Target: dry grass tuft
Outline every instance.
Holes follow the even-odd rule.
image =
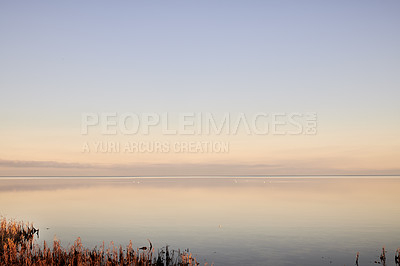
[[[35,234],[39,235],[39,230],[34,228],[32,224],[25,223],[1,218],[0,239],[0,264],[3,265],[136,265],[145,266],[149,265],[164,266],[170,266],[174,265],[185,266],[200,265],[190,252],[170,251],[168,246],[162,249],[155,255],[151,242],[149,247],[143,247],[134,249],[131,241],[124,250],[121,246],[117,247],[112,243],[106,250],[104,244],[100,248],[88,249],[83,246],[80,237],[75,241],[73,246],[67,249],[62,247],[59,240],[54,240],[52,249],[45,241],[42,247],[35,243]]]

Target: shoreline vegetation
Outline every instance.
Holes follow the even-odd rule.
[[[0,264],[3,265],[113,265],[168,266],[189,266],[200,265],[188,250],[183,251],[177,250],[170,250],[168,246],[158,250],[156,254],[150,240],[148,247],[133,248],[132,241],[124,248],[121,246],[114,246],[112,241],[107,249],[103,243],[99,248],[90,249],[84,247],[79,237],[70,248],[66,248],[62,247],[59,240],[54,239],[52,249],[45,240],[42,247],[35,243],[35,235],[39,236],[39,229],[37,229],[31,224],[13,220],[8,220],[3,217],[0,220]]]
[[[79,236],[71,247],[65,248],[60,245],[60,240],[54,239],[52,249],[45,240],[42,248],[35,240],[35,235],[39,238],[39,229],[37,229],[31,224],[13,220],[8,220],[4,217],[0,217],[0,265],[7,265],[80,265],[119,265],[150,266],[195,266],[200,265],[188,250],[170,250],[168,246],[159,249],[156,254],[149,239],[149,247],[146,246],[134,249],[131,241],[124,249],[121,245],[116,247],[112,241],[106,250],[103,242],[100,248],[96,247],[92,249],[84,247]],[[386,265],[387,257],[385,247],[383,247],[379,259],[374,261],[375,264]],[[400,249],[396,249],[394,260],[395,265],[400,265]],[[357,251],[355,262],[355,266],[359,266],[359,259],[360,255]],[[205,266],[210,265],[205,262]]]

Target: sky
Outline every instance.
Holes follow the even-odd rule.
[[[0,1],[0,176],[32,175],[267,175],[400,174],[400,74],[400,33],[400,1],[153,1],[78,1],[58,2],[42,1]],[[317,132],[313,134],[258,135],[241,131],[236,134],[165,135],[159,126],[148,134],[125,135],[119,129],[115,135],[101,134],[100,125],[92,127],[86,135],[82,135],[82,113],[117,113],[117,120],[122,114],[169,113],[173,118],[183,113],[213,113],[217,117],[224,113],[235,115],[243,113],[250,117],[257,113],[301,113],[317,113]],[[203,141],[228,143],[229,152],[116,152],[92,151],[96,143],[118,143],[123,146],[130,142],[179,144]],[[91,147],[89,152],[84,149],[86,144]]]

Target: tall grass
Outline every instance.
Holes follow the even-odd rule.
[[[115,246],[112,242],[109,247],[105,248],[104,241],[100,248],[89,249],[84,247],[79,237],[71,247],[67,249],[62,247],[59,240],[54,239],[52,249],[44,240],[43,247],[39,246],[35,241],[35,235],[40,232],[30,224],[1,218],[0,239],[0,264],[3,265],[136,265],[145,266],[149,265],[164,266],[170,266],[174,265],[185,266],[200,265],[190,252],[171,250],[167,247],[161,249],[155,254],[151,243],[149,240],[149,247],[134,248],[131,240],[124,250],[122,246]]]

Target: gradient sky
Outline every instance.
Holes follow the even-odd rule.
[[[34,1],[0,1],[0,175],[92,175],[265,174],[400,174],[400,48],[400,1],[387,1],[119,1]],[[161,135],[135,136],[135,141],[213,140],[230,142],[230,152],[223,154],[83,154],[82,147],[83,142],[96,140],[127,141],[127,136],[106,137],[97,135],[81,136],[81,112],[246,112],[310,112],[318,113],[318,134],[311,136],[198,136],[194,138],[166,137]]]

